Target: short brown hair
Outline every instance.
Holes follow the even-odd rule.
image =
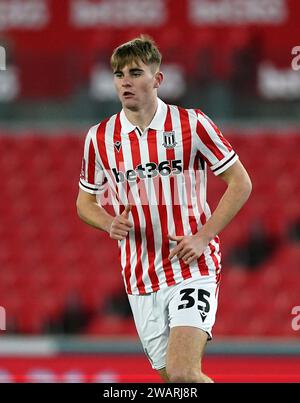
[[[123,69],[125,65],[130,65],[134,62],[142,61],[145,65],[156,65],[158,68],[161,64],[162,56],[157,47],[153,39],[147,35],[142,34],[138,37],[117,47],[114,51],[111,57],[111,66],[114,71],[121,69]]]

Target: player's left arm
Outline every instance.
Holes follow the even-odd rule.
[[[252,184],[249,175],[239,159],[234,164],[218,176],[227,183],[227,188],[219,202],[218,205],[212,215],[207,222],[198,232],[200,236],[205,238],[209,242],[227,226],[249,198],[252,190]]]
[[[227,226],[242,207],[250,196],[252,188],[251,181],[247,172],[240,160],[238,160],[225,171],[218,176],[227,183],[227,188],[219,202],[217,207],[204,226],[195,234],[191,236],[175,236],[169,235],[170,239],[178,242],[178,244],[171,252],[169,256],[170,259],[176,255],[179,258],[183,259],[186,264],[190,264],[194,260],[199,258],[211,240],[223,230]]]

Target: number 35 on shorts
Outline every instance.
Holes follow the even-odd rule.
[[[182,289],[180,292],[181,297],[180,302],[182,302],[183,303],[178,305],[178,310],[192,308],[197,302],[197,309],[198,309],[202,319],[202,321],[204,321],[210,309],[210,304],[209,302],[210,294],[207,290],[201,289],[189,288],[185,288],[187,289]]]

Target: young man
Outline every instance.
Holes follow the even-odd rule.
[[[77,207],[80,218],[90,225],[106,232],[119,243],[123,278],[139,336],[146,354],[154,369],[158,370],[164,380],[172,382],[213,382],[201,369],[201,360],[207,340],[211,339],[216,314],[221,265],[218,234],[233,218],[249,197],[251,190],[251,182],[247,173],[231,146],[211,120],[198,109],[189,110],[166,104],[157,97],[157,91],[163,80],[163,75],[160,71],[161,56],[155,44],[149,37],[141,36],[116,48],[111,58],[115,87],[123,108],[121,112],[103,121],[89,130],[86,138]],[[227,183],[227,188],[212,216],[206,200],[206,166]],[[105,189],[106,183],[110,188],[116,215],[111,217],[97,202],[96,195]]]

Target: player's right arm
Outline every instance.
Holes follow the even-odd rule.
[[[119,240],[125,239],[133,225],[128,218],[131,207],[130,205],[126,206],[126,207],[122,214],[118,215],[115,217],[111,216],[105,209],[98,204],[96,199],[96,195],[91,194],[79,189],[79,191],[76,203],[77,211],[78,215],[83,221],[89,225],[101,230],[105,231],[109,234],[112,239]]]
[[[107,182],[101,162],[96,151],[98,147],[96,139],[99,124],[91,128],[87,134],[85,140],[83,157],[79,183],[79,191],[76,204],[79,217],[86,223],[91,226],[107,232],[113,240],[121,240],[127,237],[128,233],[132,226],[132,224],[128,219],[129,212],[131,208],[130,205],[126,207],[122,214],[115,217],[112,216],[97,202],[96,195],[105,190],[105,185]]]

